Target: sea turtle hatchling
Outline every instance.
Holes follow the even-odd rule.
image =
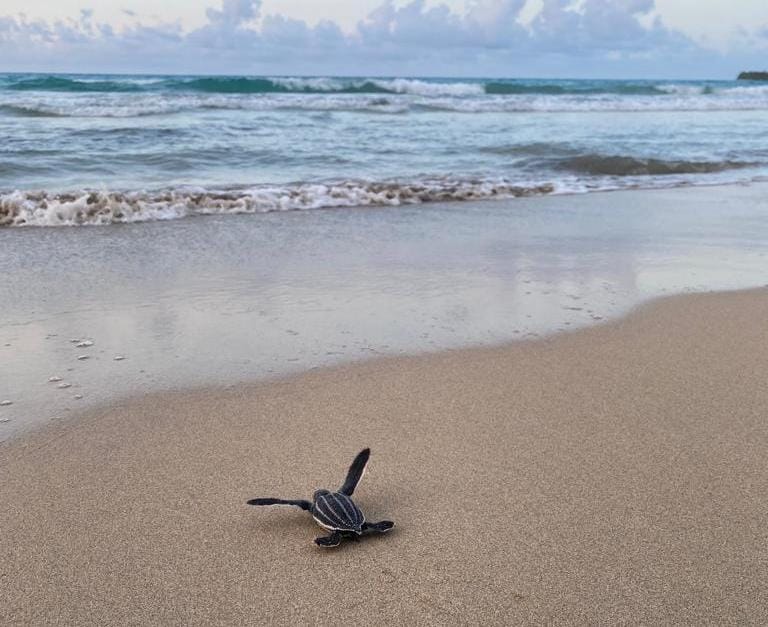
[[[389,531],[394,527],[394,523],[386,520],[375,523],[367,523],[364,515],[351,498],[354,491],[363,475],[370,456],[370,449],[366,448],[357,455],[350,467],[345,482],[336,493],[325,489],[316,490],[311,501],[305,500],[290,500],[274,498],[255,498],[248,501],[249,505],[263,506],[272,505],[286,505],[295,506],[311,513],[313,518],[318,525],[330,531],[330,535],[316,538],[315,542],[318,546],[327,548],[338,546],[343,538],[358,540],[360,536],[371,533],[383,533]]]

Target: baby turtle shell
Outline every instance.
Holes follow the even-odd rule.
[[[365,518],[362,512],[349,496],[338,492],[318,491],[315,495],[311,513],[316,522],[321,526],[327,529],[337,531],[347,531],[361,534]]]

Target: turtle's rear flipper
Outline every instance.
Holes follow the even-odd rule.
[[[309,501],[303,500],[291,500],[272,498],[255,498],[247,501],[247,504],[257,506],[283,505],[287,505],[299,507],[304,510],[309,511],[312,505]]]
[[[340,532],[336,531],[327,536],[315,538],[315,543],[319,546],[324,548],[328,548],[335,547],[339,545],[341,541],[342,535]]]
[[[375,523],[363,523],[362,530],[363,534],[376,533],[384,533],[390,531],[394,526],[394,522],[385,520]]]

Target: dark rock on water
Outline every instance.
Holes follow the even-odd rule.
[[[768,71],[744,71],[739,74],[737,78],[739,80],[757,80],[768,81]]]

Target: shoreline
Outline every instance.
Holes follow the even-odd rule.
[[[5,364],[0,398],[14,403],[0,409],[0,440],[52,421],[147,392],[243,383],[377,357],[496,345],[614,319],[641,303],[666,294],[750,288],[764,284],[766,257],[764,184],[745,187],[697,188],[549,197],[358,211],[339,210],[254,216],[212,216],[207,219],[80,229],[4,230],[2,238],[0,301],[7,303],[0,317],[0,358]],[[77,349],[71,339],[94,343]]]
[[[192,185],[180,185],[176,187],[135,190],[118,188],[114,190],[84,187],[43,192],[36,188],[22,189],[0,189],[0,199],[16,196],[20,206],[31,199],[46,206],[45,212],[31,210],[25,207],[22,213],[41,214],[31,220],[17,216],[0,214],[0,229],[39,229],[116,227],[231,216],[254,216],[314,211],[343,211],[400,210],[435,205],[456,208],[468,204],[518,201],[524,199],[566,198],[621,193],[648,193],[715,188],[723,190],[757,186],[768,187],[768,177],[762,174],[752,174],[747,176],[707,180],[662,181],[655,184],[641,181],[605,183],[603,187],[567,188],[550,182],[532,183],[496,182],[497,188],[485,195],[469,188],[465,197],[453,198],[451,189],[458,185],[446,177],[445,188],[432,190],[433,196],[424,200],[418,199],[428,186],[424,183],[387,181],[369,182],[370,190],[366,190],[365,184],[354,180],[319,182],[215,186],[203,191]],[[326,204],[319,199],[316,205],[305,206],[300,204],[289,208],[280,207],[279,197],[263,208],[250,204],[253,193],[261,189],[273,190],[277,187],[289,196],[301,197],[302,188],[322,188],[326,190],[346,190],[355,202],[364,191],[374,199],[381,195],[385,200],[350,204],[346,202]],[[215,200],[227,204],[216,211],[209,211],[199,196],[209,193]],[[145,217],[141,217],[141,206],[152,206]],[[161,201],[169,203],[167,208],[152,207]],[[393,194],[399,199],[393,203],[385,192]],[[167,212],[179,211],[178,215],[168,217]],[[248,208],[234,209],[244,204]],[[187,194],[186,202],[179,201]],[[171,210],[171,206],[185,208]]]
[[[145,396],[87,413],[82,420],[57,425],[0,445],[3,544],[0,549],[0,614],[6,622],[242,622],[344,620],[369,622],[382,614],[397,622],[482,620],[485,624],[632,622],[695,624],[704,621],[760,624],[768,618],[765,517],[768,394],[761,373],[768,371],[767,339],[768,288],[722,293],[677,295],[641,305],[622,319],[529,342],[347,364],[266,383]],[[314,488],[339,482],[353,454],[365,445],[374,449],[370,469],[359,489],[359,502],[371,519],[388,516],[398,525],[392,534],[323,554],[310,542],[320,531],[301,511],[249,509],[243,502],[253,496],[307,497]]]
[[[399,364],[465,354],[497,353],[522,347],[545,345],[554,341],[587,331],[619,327],[627,321],[669,301],[697,297],[759,294],[768,293],[768,283],[761,286],[699,292],[688,292],[657,296],[635,304],[626,311],[612,318],[596,320],[584,326],[560,328],[546,333],[528,337],[521,337],[493,344],[452,347],[445,347],[428,351],[389,355],[369,355],[338,363],[311,367],[293,372],[275,373],[229,383],[207,384],[185,387],[172,387],[140,393],[126,394],[83,409],[79,412],[57,417],[47,422],[33,425],[0,440],[0,453],[17,445],[24,446],[25,441],[57,432],[64,433],[88,421],[95,421],[114,410],[135,404],[149,402],[153,399],[166,400],[244,392],[255,393],[264,388],[292,385],[308,377],[321,376],[345,376],[350,371],[364,372],[368,369],[395,367]]]

